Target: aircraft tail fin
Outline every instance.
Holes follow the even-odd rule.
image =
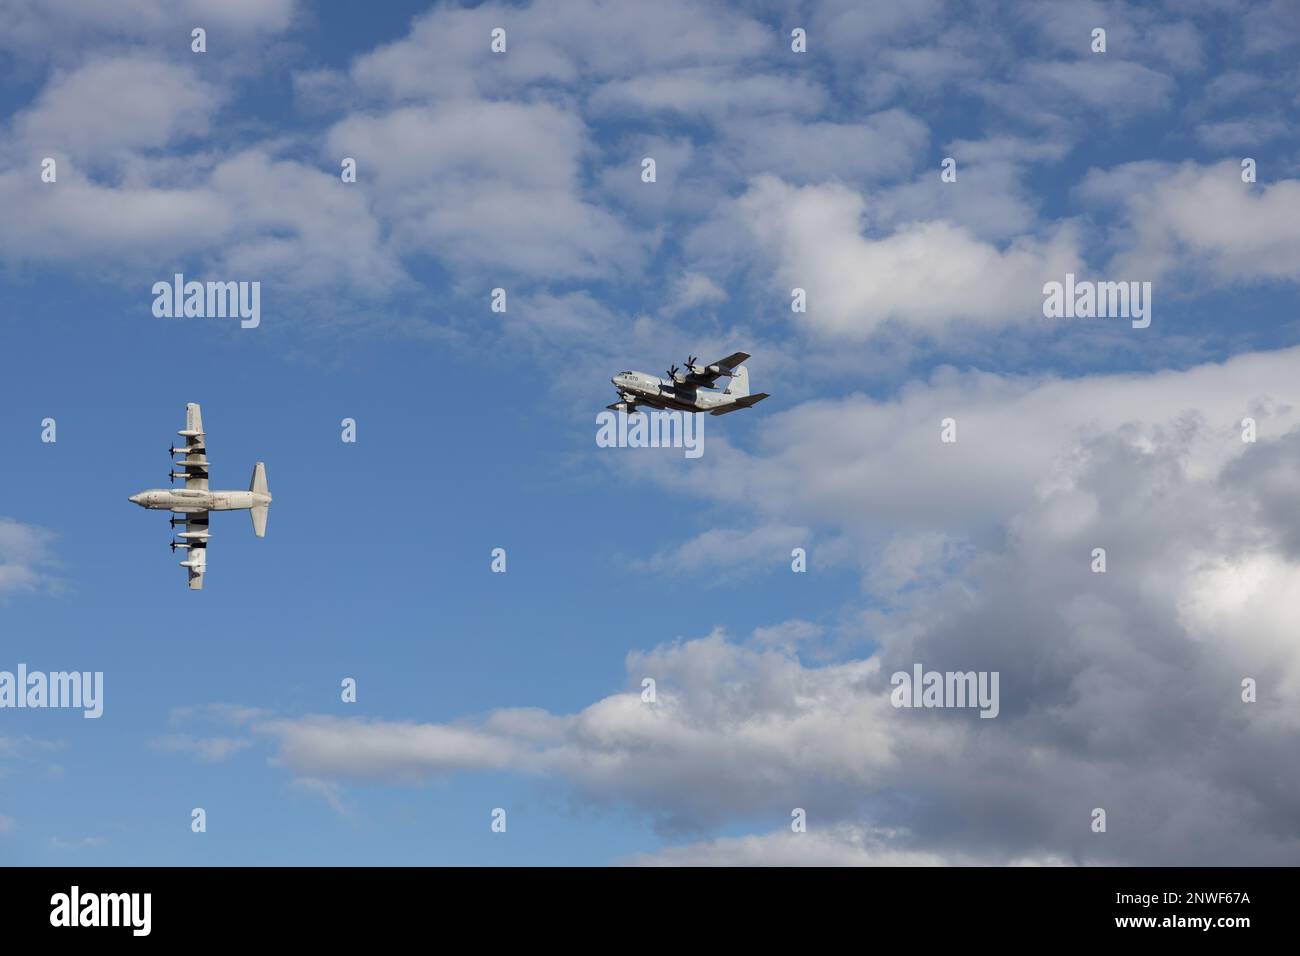
[[[724,393],[733,397],[741,398],[750,395],[748,373],[747,368],[743,366],[734,369],[732,375],[730,383]]]
[[[255,535],[260,538],[265,536],[269,505],[261,505],[250,508],[250,515]],[[264,463],[256,462],[254,469],[249,490],[255,493],[269,495]]]

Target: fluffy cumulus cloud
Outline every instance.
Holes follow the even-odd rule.
[[[1062,378],[1051,376],[1014,376],[941,368],[886,398],[854,397],[806,402],[768,419],[754,449],[744,450],[717,436],[687,482],[667,472],[663,479],[684,491],[701,490],[717,502],[754,510],[768,522],[886,533],[939,530],[990,541],[998,539],[1002,523],[1052,481],[1065,482],[1085,439],[1135,434],[1148,443],[1184,428],[1196,437],[1187,445],[1188,464],[1199,474],[1216,472],[1236,456],[1259,446],[1242,444],[1240,422],[1248,415],[1256,420],[1263,439],[1279,439],[1300,422],[1290,398],[1296,350],[1248,355],[1183,371]],[[954,419],[957,442],[940,442],[942,422]]]
[[[408,36],[356,59],[345,73],[307,73],[299,81],[306,96],[356,105],[328,131],[329,155],[356,155],[373,178],[373,203],[405,253],[435,256],[468,282],[483,276],[521,276],[528,280],[625,279],[646,264],[656,232],[635,228],[619,211],[629,197],[602,202],[604,177],[591,175],[590,168],[624,169],[622,192],[637,188],[642,155],[615,144],[598,144],[590,126],[594,118],[650,109],[667,97],[687,111],[713,114],[732,105],[766,101],[781,86],[775,78],[733,75],[731,66],[771,47],[771,31],[743,14],[708,5],[676,2],[643,11],[597,3],[562,4],[542,1],[523,8],[489,4],[470,10],[438,8],[416,19]],[[507,54],[492,55],[487,42],[494,28],[505,30]],[[634,75],[642,81],[629,88],[623,80]],[[807,94],[815,99],[820,91],[808,84]]]
[[[403,107],[376,117],[352,116],[331,129],[328,142],[334,154],[352,156],[375,182],[377,209],[405,250],[433,253],[453,267],[546,277],[592,276],[635,266],[643,258],[644,242],[608,211],[582,198],[579,179],[587,132],[580,118],[550,105],[465,101],[425,107]]]
[[[181,42],[188,53],[190,30],[199,23],[211,32],[245,43],[256,38],[276,36],[289,27],[297,8],[294,0],[122,0],[111,5],[87,4],[72,0],[47,0],[38,4],[20,0],[0,0],[0,22],[6,27],[0,33],[0,52],[21,60],[65,56],[74,61],[83,44],[129,43],[143,41]]]
[[[916,221],[946,220],[967,230],[980,239],[1003,242],[1032,232],[1038,221],[1038,202],[1024,182],[1028,173],[1034,166],[1058,162],[1068,152],[1063,144],[1049,140],[1010,136],[958,141],[943,145],[943,156],[953,158],[962,189],[954,190],[929,168],[910,181],[872,193],[870,204],[872,220],[891,227]]]
[[[736,63],[775,48],[775,33],[748,15],[717,4],[671,0],[652,8],[633,8],[590,0],[539,0],[521,8],[493,2],[470,9],[438,8],[416,19],[408,36],[356,59],[349,72],[365,94],[382,99],[399,100],[480,97],[486,98],[535,86],[573,84],[584,78],[600,80],[642,76],[658,70]],[[508,55],[490,57],[488,43],[493,29],[505,29]]]
[[[79,162],[94,161],[99,153],[111,155],[119,150],[160,148],[184,137],[206,134],[222,95],[218,88],[201,78],[196,70],[145,57],[120,56],[95,60],[69,72],[58,71],[30,109],[20,114],[15,124],[18,138],[35,149],[75,158]]]
[[[890,322],[932,331],[955,330],[962,324],[989,328],[1041,319],[1042,284],[1077,268],[1079,257],[1074,231],[1064,225],[1045,238],[1023,237],[1001,246],[979,239],[967,229],[943,220],[914,221],[879,236],[868,234],[869,209],[861,194],[837,184],[794,187],[772,176],[758,177],[736,202],[732,213],[740,229],[770,261],[783,290],[804,289],[808,308],[797,317],[812,333],[842,339],[864,339]]]
[[[1128,4],[1001,3],[986,20],[968,22],[947,1],[863,7],[825,0],[806,11],[809,53],[790,51],[790,25],[760,8],[677,0],[649,11],[591,1],[435,7],[413,19],[406,34],[328,69],[293,56],[284,67],[296,90],[291,122],[248,116],[249,68],[234,61],[288,35],[300,11],[295,3],[132,2],[108,20],[93,8],[56,2],[0,6],[13,50],[95,42],[96,55],[31,64],[34,94],[9,120],[0,152],[0,203],[39,230],[0,232],[0,255],[11,261],[78,265],[136,283],[181,269],[246,275],[360,301],[419,290],[422,268],[434,262],[439,294],[475,295],[502,282],[535,296],[571,295],[573,282],[618,285],[676,312],[681,274],[704,274],[716,289],[706,301],[764,305],[796,285],[808,289],[811,308],[794,323],[827,350],[898,333],[921,337],[1018,325],[1038,313],[1041,283],[1083,266],[1082,249],[1096,247],[1092,263],[1159,269],[1176,260],[1207,266],[1214,282],[1255,275],[1294,281],[1292,238],[1280,210],[1295,202],[1291,180],[1232,195],[1214,167],[1168,172],[1148,185],[1131,165],[1095,171],[1076,195],[1079,214],[1047,218],[1025,181],[1080,146],[1079,109],[1108,129],[1131,126],[1175,101],[1181,85],[1204,73],[1204,23],[1170,8]],[[1236,69],[1195,110],[1202,140],[1278,135],[1281,89],[1275,79]],[[979,138],[934,144],[931,114],[943,100],[970,105],[1001,104],[1010,113]],[[206,22],[223,55],[205,60],[160,40],[190,22]],[[1117,207],[1131,229],[1086,232],[1081,222]],[[959,161],[959,182],[940,184],[935,145]],[[1023,24],[1039,52],[1027,59],[1014,48],[1008,23]],[[1096,22],[1108,23],[1108,53],[1089,53],[1087,39]],[[47,155],[60,161],[58,185],[40,183],[39,162]],[[1237,25],[1219,41],[1233,51],[1253,43]],[[342,156],[359,161],[358,182],[339,181]],[[507,53],[494,55],[488,42],[494,28],[506,30]],[[658,182],[640,182],[640,162],[657,159]],[[596,330],[605,339],[626,335],[624,321]],[[1263,90],[1272,92],[1265,107],[1242,107]]]
[[[1091,172],[1078,189],[1084,197],[1118,207],[1122,216],[1110,269],[1111,273],[1153,279],[1173,274],[1195,281],[1229,285],[1263,279],[1299,281],[1300,273],[1300,179],[1275,179],[1268,182],[1244,183],[1240,162],[1230,161],[1206,167],[1193,163],[1140,162]]]
[[[401,264],[383,247],[379,227],[358,196],[339,192],[336,179],[322,171],[254,149],[181,174],[168,164],[134,160],[131,180],[107,186],[66,163],[59,165],[57,188],[42,187],[35,166],[0,173],[0,203],[42,226],[33,232],[0,232],[0,251],[18,261],[77,265],[85,271],[128,277],[146,289],[152,282],[185,270],[313,288],[345,285],[352,294],[382,291],[403,280]]]
[[[23,263],[74,264],[87,272],[119,276],[142,286],[186,268],[304,288],[344,288],[363,295],[389,290],[405,276],[361,194],[344,190],[338,176],[279,155],[276,143],[225,152],[209,149],[206,137],[228,93],[199,74],[198,68],[129,53],[94,60],[70,70],[57,70],[34,103],[11,119],[12,137],[0,149],[0,201],[16,220],[40,225],[26,230],[0,230],[0,254]],[[42,181],[42,162],[53,159],[55,182]]]

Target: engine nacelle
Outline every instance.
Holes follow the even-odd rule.
[[[188,532],[177,533],[177,537],[188,540],[207,541],[211,536],[209,532],[205,531],[186,531]]]

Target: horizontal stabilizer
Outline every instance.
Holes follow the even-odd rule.
[[[743,397],[718,409],[711,411],[714,416],[727,414],[743,408],[751,407],[769,396],[769,393],[759,393]]]

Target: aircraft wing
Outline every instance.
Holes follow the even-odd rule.
[[[741,352],[736,352],[711,364],[722,368],[724,371],[733,369],[744,363],[751,356],[747,353]]]
[[[209,512],[200,512],[187,515],[185,532],[182,536],[189,544],[185,561],[180,564],[187,569],[189,588],[193,590],[202,589],[206,566],[206,557],[209,516]]]
[[[696,372],[692,372],[689,379],[692,384],[701,385],[712,387],[718,377],[729,374],[733,370],[745,362],[751,356],[747,353],[741,352],[736,352],[724,358],[703,366],[695,366],[703,370]],[[716,367],[719,371],[711,371]]]
[[[185,478],[185,488],[204,491],[209,490],[209,464],[206,455],[206,441],[203,429],[200,406],[196,403],[188,403],[186,410],[186,428],[177,433],[185,439],[185,456],[172,464],[180,467]]]

